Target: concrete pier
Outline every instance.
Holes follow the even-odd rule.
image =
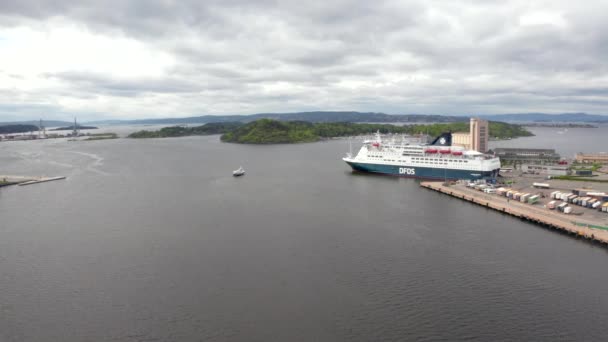
[[[45,182],[53,181],[57,180],[66,179],[66,176],[54,177],[43,177],[27,176],[5,175],[0,175],[0,181],[7,182],[2,184],[8,185],[12,185],[16,184],[21,186],[26,185],[35,184]]]
[[[42,178],[35,180],[33,180],[17,184],[20,186],[30,185],[40,183],[58,180],[66,179],[66,177],[62,176],[58,177]]]
[[[454,186],[446,185],[441,182],[422,182],[420,185],[425,188],[440,192],[467,201],[531,222],[541,225],[548,228],[560,231],[601,244],[608,247],[608,230],[597,229],[585,227],[584,225],[598,226],[598,222],[593,222],[574,217],[544,208],[512,200],[508,201],[504,198],[495,195],[485,194],[474,190],[464,189]]]

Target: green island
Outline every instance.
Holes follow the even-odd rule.
[[[243,123],[237,122],[221,122],[217,123],[209,123],[202,126],[191,127],[179,126],[164,127],[156,131],[152,131],[144,130],[132,133],[127,138],[135,138],[139,139],[144,138],[155,138],[178,137],[200,135],[205,135],[222,134],[232,130],[243,125]]]
[[[447,131],[457,132],[462,131],[466,133],[469,129],[469,123],[442,123],[426,125],[411,125],[399,126],[388,124],[344,123],[316,123],[293,121],[278,121],[267,119],[262,119],[244,125],[222,135],[221,140],[227,142],[251,144],[297,143],[318,141],[324,139],[369,134],[379,131],[380,133],[413,134],[423,133],[435,136]],[[493,138],[503,139],[534,135],[521,126],[499,122],[490,122],[489,133]]]
[[[269,119],[260,119],[246,124],[238,122],[210,123],[202,126],[192,127],[175,126],[163,128],[157,131],[141,131],[130,134],[128,138],[152,138],[175,137],[198,135],[222,134],[221,140],[225,142],[248,144],[269,144],[314,142],[325,139],[369,134],[379,131],[380,133],[413,134],[423,133],[435,136],[447,131],[458,132],[468,132],[470,123],[464,122],[410,125],[400,126],[388,124],[350,123],[339,122],[327,123],[314,123],[302,121],[280,121]],[[521,126],[499,122],[490,122],[489,133],[492,138],[503,139],[534,135]]]

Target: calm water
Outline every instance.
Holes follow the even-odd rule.
[[[120,140],[85,142],[49,141],[0,143],[0,173],[67,175],[68,180],[0,190],[0,341],[448,341],[469,340],[492,341],[598,341],[606,339],[608,312],[607,250],[418,187],[414,180],[352,174],[339,159],[348,148],[345,141],[279,146],[245,146],[219,143],[218,136],[152,140]],[[587,129],[566,142],[552,129],[535,129],[539,136],[504,143],[557,148],[563,153],[576,152],[591,135]],[[243,178],[231,178],[231,171],[242,164],[249,173]],[[594,131],[604,138],[608,132]]]
[[[541,148],[553,148],[565,158],[573,158],[577,152],[608,152],[608,147],[607,143],[608,137],[608,125],[603,124],[596,128],[555,128],[541,127],[527,128],[536,135],[535,136],[515,139],[514,140],[490,142],[490,148],[495,147]]]

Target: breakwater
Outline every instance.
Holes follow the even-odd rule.
[[[63,176],[53,177],[24,176],[6,175],[0,175],[0,187],[2,186],[17,185],[22,186],[35,184],[53,181],[66,179],[67,177]]]

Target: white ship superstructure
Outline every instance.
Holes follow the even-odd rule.
[[[491,178],[496,176],[500,167],[499,158],[472,150],[468,150],[459,146],[451,146],[451,133],[444,133],[428,145],[416,144],[409,144],[404,141],[397,143],[393,141],[383,143],[379,133],[374,140],[366,140],[355,157],[349,153],[343,160],[349,164],[356,171],[380,173],[401,176],[434,179],[470,179]]]

